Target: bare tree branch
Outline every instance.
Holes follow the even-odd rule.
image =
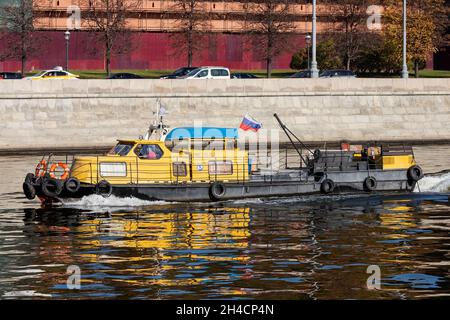
[[[130,13],[138,11],[143,1],[137,0],[80,0],[80,6],[86,8],[83,17],[92,33],[103,43],[105,52],[104,51],[106,70],[109,77],[111,73],[110,63],[111,65],[111,55],[115,53],[119,54],[131,50],[130,43],[131,30],[129,28],[127,19]]]
[[[258,53],[266,62],[267,74],[267,78],[271,77],[273,59],[289,47],[289,39],[295,28],[294,21],[295,16],[292,13],[292,6],[297,1],[287,0],[268,0],[256,2],[253,0],[246,0],[245,6],[247,11],[246,18],[243,22],[243,27],[248,33],[254,37]]]
[[[199,0],[175,0],[172,8],[171,9],[176,12],[176,23],[174,27],[177,31],[171,35],[172,41],[173,39],[172,45],[176,52],[176,54],[187,54],[187,66],[191,67],[193,62],[194,55],[206,46],[204,39],[204,35],[210,31],[210,15],[207,9],[207,3]]]
[[[38,7],[36,0],[18,0],[15,2],[7,5],[3,5],[0,9],[0,41],[4,43],[4,52],[0,52],[0,60],[11,59],[19,59],[21,62],[21,70],[22,74],[25,74],[26,62],[31,55],[43,46],[44,38],[37,34],[35,29],[37,17],[34,15],[34,11],[32,10]]]

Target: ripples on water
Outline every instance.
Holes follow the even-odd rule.
[[[2,180],[0,186],[0,299],[21,298],[122,298],[145,299],[229,298],[240,299],[340,299],[450,297],[449,254],[450,207],[448,201],[449,173],[426,177],[421,191],[410,195],[305,197],[282,199],[258,199],[224,202],[211,205],[149,202],[132,199],[112,199],[108,206],[95,196],[57,208],[41,209],[37,202],[27,201],[20,192],[23,176],[37,161],[36,157],[17,158],[3,157],[0,162]],[[367,290],[367,265],[380,265],[382,279],[381,290]],[[82,277],[80,290],[69,290],[66,285],[68,265],[79,265]],[[423,164],[426,171],[438,171],[450,168],[445,161],[440,168],[431,162]],[[429,155],[440,154],[440,149],[422,149]],[[419,150],[415,156],[426,158]]]

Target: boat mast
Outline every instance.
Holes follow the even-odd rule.
[[[165,109],[161,104],[160,98],[158,98],[157,101],[157,108],[156,112],[154,112],[155,117],[153,121],[153,124],[150,125],[148,130],[144,138],[146,140],[150,140],[150,139],[153,135],[157,136],[154,138],[161,141],[164,141],[166,134],[167,136],[168,130],[168,126],[164,125],[163,121],[163,117],[166,113]]]
[[[313,152],[285,125],[281,120],[275,112],[274,116],[290,141],[292,145],[302,160],[306,165],[307,161],[306,160],[303,156],[301,150],[300,151],[291,136],[291,135],[299,142],[302,147],[303,148],[307,150],[312,154],[313,154]]]

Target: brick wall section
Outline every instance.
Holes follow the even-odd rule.
[[[202,121],[203,125],[238,127],[243,116],[247,113],[262,122],[265,129],[279,128],[272,114],[276,111],[289,127],[304,141],[374,140],[450,140],[450,79],[265,79],[245,80],[233,79],[229,80],[46,80],[41,81],[25,80],[10,80],[0,81],[0,150],[21,149],[88,147],[112,145],[117,138],[136,138],[144,133],[152,119],[158,97],[170,112],[165,119],[172,127],[194,125],[194,121]],[[280,133],[281,140],[285,140],[284,136]]]

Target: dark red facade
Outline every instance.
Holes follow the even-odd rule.
[[[178,68],[187,64],[187,56],[175,49],[174,43],[175,39],[168,33],[155,33],[141,32],[133,35],[129,52],[112,56],[112,69],[134,69],[165,70]],[[194,57],[193,65],[216,65],[225,66],[231,69],[265,69],[265,62],[259,53],[257,42],[241,34],[212,34],[197,40],[203,42],[203,47]],[[86,32],[71,32],[69,55],[69,69],[104,69],[103,46]],[[40,33],[44,36],[43,46],[27,61],[26,70],[47,69],[56,66],[65,66],[65,43],[63,31],[44,31]],[[293,52],[305,46],[303,35],[297,35],[292,37],[290,49],[278,55],[273,62],[273,67],[279,69],[288,69]],[[7,71],[15,71],[20,70],[20,61],[0,61],[0,70]]]

